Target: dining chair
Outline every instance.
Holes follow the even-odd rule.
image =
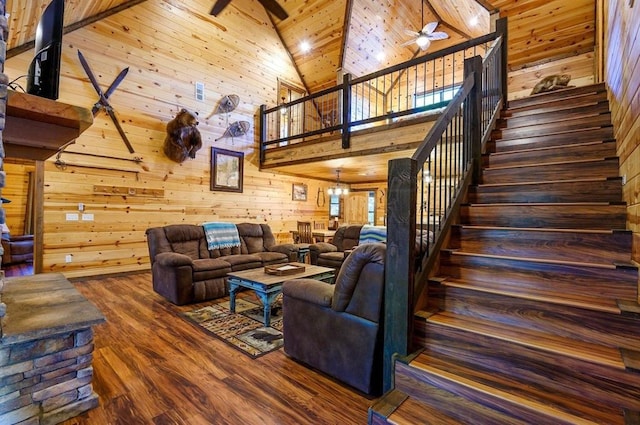
[[[309,245],[314,243],[312,231],[311,226],[311,222],[307,222],[297,221],[297,237],[295,245],[298,249],[299,254],[298,255],[300,262],[306,262],[306,259],[309,253]]]

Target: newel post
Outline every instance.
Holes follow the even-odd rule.
[[[414,262],[414,246],[416,230],[417,177],[418,171],[417,162],[409,157],[389,161],[388,174],[387,233],[387,251],[385,263],[384,334],[383,389],[385,393],[393,387],[394,360],[395,356],[407,356],[411,349],[411,338],[413,331],[413,302],[415,267]]]

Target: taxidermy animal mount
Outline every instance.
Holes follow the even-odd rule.
[[[187,157],[195,158],[197,152],[202,146],[202,141],[200,133],[197,127],[198,124],[197,113],[193,113],[183,108],[167,125],[167,134],[164,143],[163,151],[167,157],[176,162],[181,163],[185,161]]]

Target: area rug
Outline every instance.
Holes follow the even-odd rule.
[[[282,305],[281,300],[277,300],[272,307],[270,327],[264,327],[263,320],[263,308],[260,302],[253,296],[236,297],[236,314],[230,311],[228,298],[215,302],[208,306],[191,311],[180,313],[183,317],[197,325],[207,333],[220,339],[253,359],[278,349],[283,346],[282,323]]]

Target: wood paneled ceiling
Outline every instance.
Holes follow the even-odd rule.
[[[290,16],[283,21],[268,13],[271,22],[264,23],[273,26],[292,57],[306,90],[312,93],[334,85],[343,71],[356,76],[362,76],[401,62],[424,53],[414,44],[402,45],[411,38],[404,29],[418,31],[426,22],[439,21],[437,30],[449,33],[449,39],[433,42],[428,52],[447,47],[489,32],[491,12],[509,17],[509,69],[517,69],[595,50],[595,0],[461,0],[277,0]],[[7,0],[10,33],[7,45],[8,57],[32,48],[38,18],[50,0]],[[145,1],[141,0],[66,0],[65,25],[70,31]],[[212,25],[227,26],[231,14],[253,20],[252,12],[262,7],[257,0],[234,0],[216,17],[208,15],[215,0],[148,0],[163,2],[192,13],[195,19],[211,20]],[[304,40],[310,44],[310,51],[302,51],[300,45]],[[327,166],[325,175],[333,176],[335,168]],[[349,182],[349,172],[341,175],[345,182]]]

